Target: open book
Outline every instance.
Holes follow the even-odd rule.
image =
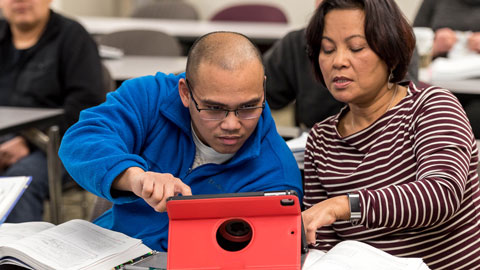
[[[20,176],[16,177],[0,177],[0,225],[4,222],[15,205],[31,181],[32,178],[28,176]]]
[[[310,249],[303,267],[302,270],[313,270],[317,269],[328,270],[348,270],[352,269],[359,270],[428,270],[429,268],[423,261],[421,258],[405,258],[394,256],[372,246],[358,241],[346,240],[338,244],[326,253],[315,249]]]
[[[89,269],[110,269],[153,251],[141,242],[141,240],[133,238],[121,233],[105,229],[85,220],[71,220],[56,226],[47,222],[28,222],[15,224],[5,223],[0,226],[0,269],[2,264],[12,264],[31,269],[60,269],[64,270]]]

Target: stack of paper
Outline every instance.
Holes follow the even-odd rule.
[[[295,158],[299,167],[299,168],[303,170],[304,166],[304,153],[307,140],[308,136],[308,132],[303,132],[299,137],[289,140],[286,142],[288,146],[294,155]]]

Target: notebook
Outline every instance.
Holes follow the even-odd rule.
[[[0,225],[4,223],[10,213],[32,180],[32,176],[15,176],[13,177],[0,177]]]
[[[308,249],[306,245],[305,236],[302,224],[301,211],[299,200],[295,192],[287,190],[272,192],[254,192],[210,195],[176,196],[169,198],[167,202],[167,210],[169,217],[169,233],[167,269],[263,269],[301,269],[302,262]]]

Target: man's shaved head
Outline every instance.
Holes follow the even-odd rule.
[[[181,78],[178,83],[179,94],[183,104],[190,112],[192,127],[195,133],[202,142],[219,153],[236,153],[255,130],[265,105],[265,90],[264,86],[265,78],[263,65],[260,52],[257,48],[246,36],[231,32],[214,32],[201,37],[193,44],[188,56],[185,79]],[[238,116],[238,110],[245,110],[249,108],[259,113],[258,117],[244,118]],[[221,114],[225,113],[223,118],[217,120],[209,119],[209,114],[214,110],[221,111]]]
[[[189,51],[186,69],[186,76],[190,81],[194,82],[198,73],[198,69],[204,64],[213,65],[221,68],[225,70],[234,71],[241,67],[244,63],[256,60],[262,63],[261,53],[255,45],[245,36],[241,34],[232,32],[213,32],[203,36],[196,40]]]

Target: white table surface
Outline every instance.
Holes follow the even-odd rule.
[[[172,73],[176,74],[185,71],[187,57],[172,57],[150,56],[124,56],[118,59],[107,59],[102,61],[110,72],[113,79],[119,81],[147,75],[154,75],[158,72],[162,72],[167,74]]]
[[[63,109],[57,109],[35,108],[0,106],[0,134],[15,132],[28,127],[34,127],[46,125],[52,125],[57,124],[61,120],[60,118],[64,113]]]
[[[257,41],[266,40],[276,40],[281,38],[290,31],[301,28],[301,26],[294,26],[289,24],[275,23],[241,22],[216,22],[202,20],[198,21],[192,20],[147,19],[139,18],[117,17],[84,17],[80,16],[75,18],[92,34],[105,34],[121,30],[141,29],[162,31],[181,39],[189,39],[193,40],[207,33],[215,31],[232,31],[241,33],[247,35],[248,37]]]
[[[438,79],[432,80],[431,70],[427,68],[423,68],[425,69],[420,69],[419,74],[419,80],[426,83],[436,86],[439,86],[449,90],[454,93],[461,94],[471,94],[480,95],[480,78],[465,79],[457,80],[444,80]]]

